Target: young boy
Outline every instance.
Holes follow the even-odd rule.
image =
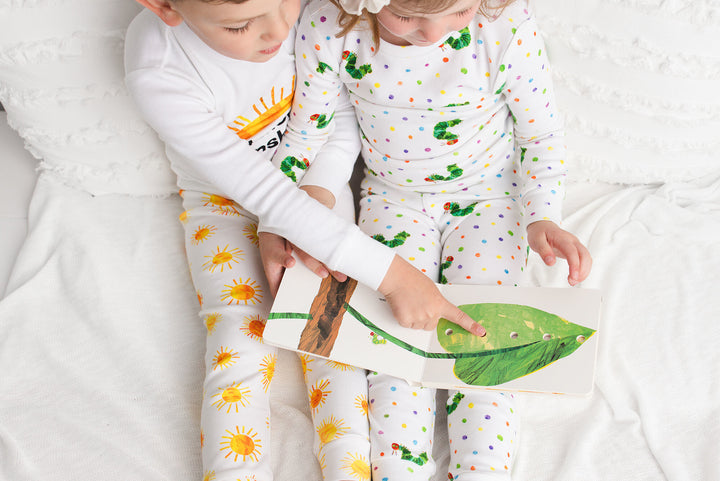
[[[275,369],[276,350],[262,343],[262,332],[272,299],[259,252],[258,219],[304,248],[324,244],[331,254],[322,258],[333,263],[332,257],[345,257],[344,267],[361,274],[343,254],[342,244],[375,246],[374,242],[353,227],[351,202],[344,202],[346,223],[299,190],[287,177],[300,178],[306,166],[287,165],[287,176],[269,162],[285,131],[294,89],[294,25],[300,12],[300,0],[253,0],[220,2],[200,0],[138,0],[146,8],[129,26],[126,43],[126,82],[147,121],[163,139],[183,197],[187,255],[200,306],[200,315],[207,330],[206,371],[201,418],[202,459],[205,477],[218,480],[271,480],[268,389]],[[325,479],[348,479],[347,473],[342,472],[343,458],[368,459],[367,416],[361,407],[367,404],[367,384],[364,372],[305,357],[304,364],[310,395],[320,391],[310,403],[318,427],[333,417],[333,402],[352,407],[342,415],[346,427],[341,438],[316,440],[317,455],[324,456]],[[336,114],[340,139],[323,153],[318,163],[354,162],[360,147],[352,109]],[[342,181],[330,187],[330,200],[350,192]],[[320,194],[310,175],[301,188]],[[374,248],[375,255],[387,260],[393,254]],[[289,254],[283,265],[293,264]]]

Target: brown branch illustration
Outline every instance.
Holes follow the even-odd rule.
[[[341,284],[331,276],[327,276],[322,282],[309,312],[310,318],[301,336],[298,347],[302,351],[328,357],[333,348],[346,310],[344,306],[348,303],[357,285],[357,281],[349,278]]]

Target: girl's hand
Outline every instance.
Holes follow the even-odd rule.
[[[401,257],[396,255],[388,271],[379,288],[392,310],[398,323],[402,326],[418,329],[431,330],[435,329],[440,318],[444,318],[458,325],[475,335],[484,336],[486,332],[484,328],[469,316],[443,297],[434,282]]]
[[[566,259],[569,267],[568,283],[573,286],[586,279],[590,272],[592,264],[592,259],[588,250],[579,240],[576,236],[564,230],[551,221],[542,220],[531,223],[527,228],[528,242],[531,249],[539,254],[547,266],[555,265],[556,257]]]

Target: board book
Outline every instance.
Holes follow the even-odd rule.
[[[391,375],[423,386],[450,389],[486,389],[573,394],[589,394],[592,390],[598,339],[598,328],[601,300],[600,292],[594,289],[455,285],[437,284],[444,296],[485,327],[487,334],[480,338],[442,318],[434,331],[427,331],[401,327],[395,320],[389,307],[379,293],[351,279],[341,284],[329,276],[323,280],[299,263],[286,271],[263,333],[264,339],[268,344]]]

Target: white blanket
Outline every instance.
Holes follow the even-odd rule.
[[[0,308],[0,479],[4,481],[51,480],[201,480],[199,423],[204,329],[196,317],[197,303],[184,261],[179,198],[134,197],[119,195],[94,196],[66,187],[47,174],[40,178],[31,206],[29,232]],[[592,397],[580,398],[532,394],[520,394],[521,434],[514,479],[539,481],[616,480],[720,480],[720,355],[714,343],[720,336],[720,303],[716,283],[720,269],[720,179],[708,179],[703,186],[671,185],[623,187],[598,184],[571,184],[566,209],[566,225],[586,242],[594,256],[593,271],[585,286],[602,288],[604,295],[596,385]],[[277,481],[320,481],[319,469],[311,451],[312,428],[301,373],[294,354],[282,353],[272,392],[273,454]],[[534,256],[529,269],[533,285],[563,286],[564,269],[545,269]],[[447,439],[439,413],[435,452],[440,464],[435,481],[446,479]]]

